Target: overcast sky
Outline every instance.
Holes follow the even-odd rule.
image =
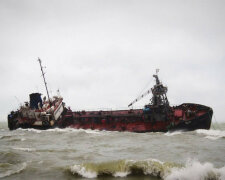
[[[152,76],[156,68],[160,69],[159,76],[163,83],[168,86],[168,99],[172,105],[178,105],[186,102],[199,103],[212,107],[218,122],[225,121],[224,115],[225,109],[225,85],[224,81],[225,73],[225,0],[219,0],[131,0],[0,0],[0,80],[1,84],[0,95],[0,121],[6,121],[8,113],[18,107],[20,102],[28,101],[30,92],[40,92],[46,94],[37,58],[41,57],[46,73],[46,79],[52,96],[58,88],[66,103],[73,110],[90,109],[111,108],[115,109],[124,108],[141,93],[143,89],[147,90],[153,86],[154,82]],[[135,105],[140,107],[149,102],[150,96],[148,96]]]

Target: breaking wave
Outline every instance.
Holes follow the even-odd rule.
[[[27,165],[28,164],[24,162],[19,164],[14,165],[9,163],[0,163],[0,178],[6,177],[11,175],[19,173],[25,169],[26,169]]]
[[[152,176],[167,180],[175,180],[173,179],[180,180],[188,179],[199,180],[221,180],[225,179],[225,167],[220,168],[216,168],[210,163],[201,163],[197,161],[188,161],[185,166],[179,164],[166,162],[162,162],[158,160],[152,159],[142,160],[144,161],[126,160],[122,160],[114,161],[99,163],[91,163],[77,164],[70,167],[70,171],[72,174],[81,176],[85,178],[95,178],[99,176],[125,177],[129,175],[134,175],[136,174]]]
[[[210,163],[205,163],[201,164],[200,162],[196,161],[190,161],[190,160],[186,163],[185,167],[178,169],[180,168],[172,168],[171,173],[164,179],[167,180],[183,180],[187,179],[198,180],[224,180],[225,178],[225,166],[221,168],[216,168]]]
[[[179,167],[179,165],[178,164],[170,163],[166,163],[153,159],[148,159],[146,160],[141,161],[129,160],[121,160],[108,162],[98,163],[88,163],[80,165],[74,165],[70,167],[70,171],[74,174],[76,174],[86,178],[95,178],[98,176],[107,175],[111,175],[115,177],[124,177],[130,174],[138,174],[151,175],[157,177],[163,177],[167,174],[168,174],[172,166],[173,167]]]
[[[225,138],[225,131],[217,130],[208,130],[200,129],[195,131],[198,132],[196,133],[207,135],[205,138],[215,140],[221,138]]]

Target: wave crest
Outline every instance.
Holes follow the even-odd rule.
[[[166,162],[162,162],[154,159],[149,159],[141,161],[127,160],[122,160],[114,161],[99,163],[86,163],[79,165],[74,165],[70,167],[70,172],[73,174],[79,175],[86,178],[95,178],[99,176],[105,176],[105,175],[117,177],[125,177],[128,175],[140,174],[143,175],[148,175],[156,177],[167,180],[175,180],[173,179],[180,180],[188,179],[197,180],[220,180],[225,179],[225,167],[220,168],[216,168],[210,163],[202,163],[195,161],[189,160],[185,166],[178,164]]]
[[[72,165],[70,169],[73,174],[77,174],[83,177],[88,178],[94,178],[98,176],[107,175],[111,175],[115,177],[124,177],[130,174],[139,174],[150,175],[163,178],[164,176],[170,172],[171,167],[179,167],[179,165],[178,164],[170,163],[166,163],[156,160],[152,159],[148,159],[148,160],[139,161],[129,160],[121,160],[108,162],[98,163],[87,163],[80,165]]]
[[[175,180],[173,179],[180,180],[188,179],[197,180],[224,180],[225,178],[225,167],[220,168],[218,169],[213,166],[214,165],[210,163],[206,163],[202,164],[200,162],[196,161],[188,161],[185,167],[179,169],[175,168],[172,169],[170,174],[166,177],[165,176],[165,180]]]
[[[26,169],[27,165],[27,164],[28,163],[25,162],[15,165],[7,163],[0,163],[0,167],[1,169],[0,174],[0,178],[6,177],[11,175],[19,173],[25,169]]]

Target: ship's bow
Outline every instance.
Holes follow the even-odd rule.
[[[205,129],[210,129],[211,125],[212,118],[213,114],[213,109],[207,106],[202,105],[198,104],[189,103],[185,103],[176,108],[176,112],[177,110],[182,112],[182,116],[179,121],[179,123],[173,128],[176,129],[184,129],[188,130]]]
[[[195,105],[197,110],[195,117],[192,120],[191,118],[190,124],[190,128],[194,130],[197,129],[210,129],[211,125],[212,118],[213,114],[213,109],[207,106],[201,105]]]

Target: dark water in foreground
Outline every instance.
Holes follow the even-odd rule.
[[[220,124],[219,129],[203,130],[199,130],[188,132],[152,133],[147,133],[141,134],[125,132],[115,132],[69,129],[54,129],[45,131],[30,129],[25,130],[21,129],[14,131],[9,131],[5,123],[0,123],[0,179],[83,179],[89,178],[98,179],[109,179],[134,180],[138,179],[149,180],[167,179],[165,180],[184,179],[204,180],[207,179],[220,179],[225,180],[225,124]]]

